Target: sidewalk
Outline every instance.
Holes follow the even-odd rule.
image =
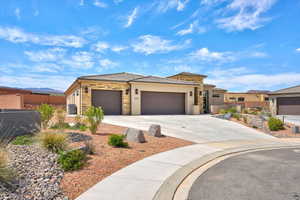
[[[197,144],[176,149],[154,155],[132,164],[127,167],[120,170],[105,179],[97,184],[77,198],[77,200],[152,200],[165,181],[178,170],[188,164],[202,157],[231,148],[245,147],[246,148],[261,147],[268,147],[286,145],[284,146],[295,144],[292,142],[275,139],[273,140],[237,141],[227,142],[222,142],[201,144]]]

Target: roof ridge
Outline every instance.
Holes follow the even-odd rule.
[[[126,72],[117,72],[119,73],[115,73],[101,74],[90,75],[84,76],[80,76],[79,78],[83,77],[87,77],[100,76],[114,75],[119,74],[127,74],[125,73],[129,74]]]

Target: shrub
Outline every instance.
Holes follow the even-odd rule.
[[[87,128],[85,124],[81,124],[79,127],[79,130],[82,131],[86,131]]]
[[[237,113],[233,113],[232,116],[234,118],[238,120],[240,120],[241,115]]]
[[[65,110],[61,109],[57,109],[56,111],[56,115],[57,123],[59,129],[64,129],[66,127],[65,118],[66,115]]]
[[[237,109],[233,107],[232,107],[228,109],[227,108],[226,113],[233,113],[231,114],[236,113],[237,113]]]
[[[86,161],[86,154],[81,150],[71,150],[73,151],[64,152],[60,153],[58,160],[58,162],[63,170],[67,171],[71,171],[81,169],[85,163]]]
[[[38,109],[39,112],[41,117],[42,127],[42,128],[46,129],[48,126],[49,121],[50,121],[53,116],[54,112],[54,108],[51,106],[47,104],[42,104]]]
[[[13,172],[8,166],[8,156],[7,152],[3,149],[1,147],[0,152],[0,181],[4,182],[5,183],[6,183],[12,179],[13,177]]]
[[[92,134],[95,134],[98,128],[98,127],[103,119],[104,115],[104,113],[101,107],[96,107],[90,106],[87,111],[85,113],[86,118],[87,116],[87,120],[89,124],[89,129]]]
[[[224,109],[220,109],[219,114],[226,114],[226,110]]]
[[[63,123],[61,124],[57,123],[53,125],[49,128],[52,129],[67,129],[71,128],[69,124],[67,123]]]
[[[32,135],[25,135],[21,136],[17,136],[11,143],[14,145],[30,145],[34,143],[34,139]]]
[[[119,135],[113,134],[115,135],[111,135],[109,138],[108,144],[115,147],[128,147],[128,143],[126,142],[124,142],[124,140],[125,136],[123,135]]]
[[[76,123],[75,125],[70,127],[70,129],[84,131],[88,128],[87,127],[85,124],[80,123]]]
[[[269,129],[272,131],[276,131],[285,129],[284,128],[284,124],[281,120],[277,118],[271,117],[272,118],[269,118],[268,123]]]
[[[58,153],[61,151],[62,151],[66,150],[68,142],[67,139],[67,135],[63,133],[62,133],[45,132],[40,134],[39,139],[41,143],[41,145],[50,151],[57,153]]]

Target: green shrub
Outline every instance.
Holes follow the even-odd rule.
[[[268,123],[269,129],[272,131],[276,131],[285,129],[284,128],[284,124],[281,120],[277,118],[271,117],[272,118],[269,118]]]
[[[226,114],[226,110],[224,109],[220,109],[219,114]]]
[[[227,108],[226,113],[233,113],[231,114],[236,113],[237,113],[237,109],[233,107],[228,109]]]
[[[87,128],[85,124],[81,124],[79,127],[79,130],[82,131],[86,131]]]
[[[58,162],[63,170],[67,171],[71,171],[81,169],[85,163],[86,161],[86,154],[81,150],[71,150],[73,151],[64,152],[60,153],[58,160]]]
[[[124,142],[124,140],[125,136],[123,135],[119,135],[113,134],[115,135],[111,135],[109,138],[108,144],[115,147],[128,147],[128,143],[126,142]]]
[[[87,118],[88,124],[89,122],[89,127],[88,127],[91,133],[94,134],[97,132],[98,127],[103,119],[104,117],[104,113],[101,107],[96,107],[90,106],[85,113],[85,115]]]
[[[233,113],[232,116],[234,118],[238,120],[240,120],[241,116],[241,115],[237,113]]]
[[[17,136],[11,143],[14,145],[30,145],[34,143],[34,139],[32,135],[25,135],[21,136]]]
[[[42,127],[43,128],[45,129],[48,128],[48,124],[51,119],[53,116],[54,112],[54,108],[50,105],[46,104],[41,104],[43,105],[39,106],[38,110],[39,112],[41,117]]]
[[[61,151],[62,151],[66,150],[68,143],[67,139],[67,135],[63,133],[43,132],[45,133],[40,133],[39,138],[41,145],[50,151],[57,153],[58,153]]]
[[[85,124],[81,123],[76,123],[75,125],[70,127],[70,129],[84,131],[88,128],[87,127]]]
[[[12,179],[14,175],[12,174],[14,174],[11,168],[8,167],[8,154],[5,150],[1,148],[0,151],[0,181],[4,182],[5,183],[9,182]]]
[[[57,123],[53,125],[49,128],[52,129],[70,129],[71,128],[69,124],[67,123],[60,123],[62,124]]]

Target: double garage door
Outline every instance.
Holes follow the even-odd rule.
[[[175,114],[185,114],[185,93],[180,93],[160,92],[150,92],[142,91],[141,94],[141,114],[146,115],[153,115],[160,114],[158,115]]]
[[[156,92],[151,92],[141,91],[141,114],[146,115],[156,115],[177,114],[185,114],[185,93]],[[92,105],[97,107],[101,106],[104,111],[105,115],[122,115],[122,92],[120,91],[96,90],[92,90]]]
[[[283,98],[278,98],[277,101],[278,114],[281,115],[300,115],[300,97],[281,97]]]

